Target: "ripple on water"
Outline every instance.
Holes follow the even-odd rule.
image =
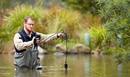
[[[0,69],[10,69],[10,67],[4,67],[0,66]]]

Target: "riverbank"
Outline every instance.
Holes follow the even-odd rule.
[[[53,49],[54,49],[53,52],[50,52],[44,49],[39,46],[39,48],[38,46],[39,54],[46,54],[51,53],[55,55],[59,55],[70,54],[89,54],[100,55],[104,55],[109,54],[107,52],[103,51],[99,50],[101,49],[90,50],[90,48],[89,47],[82,44],[77,44],[71,47],[70,49],[66,50],[66,46],[62,44],[56,44]],[[8,48],[4,50],[3,53],[0,54],[9,54],[14,55],[15,51],[13,45],[11,44],[7,46],[9,46],[10,47],[6,47]]]

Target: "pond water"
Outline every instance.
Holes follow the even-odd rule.
[[[61,56],[56,56],[52,54],[48,54],[46,55],[40,55],[41,61],[42,62],[40,62],[43,67],[43,70],[37,71],[14,71],[13,58],[15,56],[11,55],[0,55],[0,77],[129,77],[130,75],[129,70],[122,67],[122,65],[117,66],[113,57],[112,59],[112,56],[106,55],[101,56],[95,55],[77,55],[79,54],[72,55],[68,55],[67,58],[68,69],[66,72],[64,67],[65,61],[66,56],[65,55]]]

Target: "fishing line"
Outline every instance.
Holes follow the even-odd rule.
[[[65,69],[66,71],[68,67],[67,60],[67,39],[66,42],[66,54],[65,52],[66,55],[64,67],[65,67]]]
[[[68,36],[66,32],[64,31],[62,32],[66,35],[65,36],[61,38],[64,40],[66,40],[66,49],[65,56],[66,54],[65,61],[64,67],[67,72],[68,65],[67,62],[67,56],[68,52],[67,54],[68,50],[67,44],[68,40]]]

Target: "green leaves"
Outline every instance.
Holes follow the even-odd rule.
[[[130,33],[129,29],[130,31],[130,26],[129,22],[130,18],[129,17],[130,11],[129,7],[130,9],[129,3],[130,1],[126,0],[118,1],[120,0],[103,0],[105,1],[100,0],[99,2],[100,6],[101,4],[103,8],[100,10],[101,14],[105,20],[106,21],[105,24],[104,24],[108,31],[107,33],[109,34],[113,34],[110,36],[116,36],[117,34],[121,34],[123,35],[123,39],[129,36],[130,36],[129,32]],[[123,40],[123,42],[126,42],[126,40]],[[117,39],[116,37],[113,39]]]
[[[100,0],[99,0],[99,4],[102,6],[102,10],[101,8],[100,12],[102,16],[105,20],[104,24],[107,31],[106,38],[110,38],[106,40],[108,41],[109,40],[113,43],[116,48],[116,50],[114,50],[116,56],[114,57],[117,59],[117,63],[119,64],[124,63],[129,64],[130,62],[130,53],[129,49],[130,43],[129,45],[130,37],[130,16],[129,18],[130,14],[130,0],[102,0],[104,1]],[[118,33],[119,34],[123,37],[119,40],[117,37]],[[118,53],[115,52],[119,51],[118,52]],[[112,40],[109,39],[114,39]]]
[[[99,6],[95,3],[97,3],[96,0],[61,0],[64,1],[66,4],[67,8],[69,8],[70,10],[70,8],[75,10],[79,10],[80,12],[85,13],[90,12],[95,15],[97,14],[97,9],[99,9]]]

